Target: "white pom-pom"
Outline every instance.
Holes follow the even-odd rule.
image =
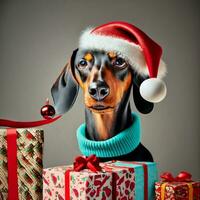
[[[157,103],[161,101],[165,98],[167,91],[167,89],[165,83],[161,79],[157,78],[150,78],[144,81],[143,81],[140,87],[140,93],[143,98],[148,101],[153,103]]]

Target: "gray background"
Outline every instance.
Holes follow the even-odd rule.
[[[160,43],[164,50],[163,58],[168,66],[168,74],[165,79],[168,89],[168,96],[164,101],[156,105],[154,111],[148,115],[142,115],[142,142],[152,153],[160,171],[171,171],[176,173],[182,170],[188,170],[193,173],[194,178],[200,178],[200,125],[199,121],[200,83],[200,63],[199,59],[200,45],[199,39],[200,21],[200,6],[199,1],[183,1],[173,0],[163,1],[157,0],[153,1],[135,0],[112,1],[104,0],[99,1],[91,0],[68,1],[60,0],[31,0],[0,0],[0,118],[10,118],[20,120],[31,120],[40,119],[39,111],[46,98],[50,97],[50,88],[73,51],[76,47],[80,32],[88,26],[92,25],[96,26],[112,20],[124,20],[134,24],[139,27]],[[57,122],[45,127],[45,149],[44,162],[46,167],[59,165],[70,164],[72,160],[79,152],[76,140],[76,129],[84,120],[84,108],[82,94],[80,94],[73,108]],[[133,102],[131,107],[136,110]]]

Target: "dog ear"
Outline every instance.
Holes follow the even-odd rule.
[[[70,60],[70,63],[67,63],[63,70],[53,85],[51,89],[51,93],[53,98],[54,103],[56,112],[56,114],[62,114],[68,111],[73,105],[75,101],[78,94],[79,86],[74,77],[74,63],[75,59],[78,49],[76,49],[73,53]]]
[[[139,112],[144,113],[142,114],[147,114],[149,113],[153,110],[154,104],[145,100],[145,98],[144,100],[140,94],[140,93],[139,89],[141,84],[146,78],[144,78],[134,73],[133,78],[134,79],[133,82],[133,97],[135,105]]]

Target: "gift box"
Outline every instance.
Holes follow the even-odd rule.
[[[91,199],[89,198],[98,199],[108,199],[111,195],[111,186],[112,178],[109,173],[103,172],[92,172],[88,169],[85,169],[79,172],[72,171],[74,166],[62,166],[52,168],[44,169],[43,176],[43,200],[68,200],[69,198],[74,200],[83,199]]]
[[[44,139],[43,134],[43,130],[33,129],[0,129],[0,199],[7,200],[42,200],[42,176],[43,164],[42,160],[43,150],[43,145]]]
[[[138,163],[128,162],[117,161],[113,162],[100,163],[101,170],[95,172],[90,169],[83,169],[79,171],[75,170],[73,165],[48,168],[43,170],[43,200],[52,200],[50,199],[59,200],[88,200],[92,199],[99,200],[112,200],[116,199],[125,200],[125,199],[130,200],[137,199],[135,200],[147,199],[151,200],[154,199],[154,185],[157,179],[157,171],[155,163]]]
[[[159,182],[156,182],[155,186],[156,194],[156,200],[200,200],[200,182],[196,182],[191,180],[191,175],[187,172],[181,172],[178,176],[174,178],[171,174],[172,173],[165,173],[161,175],[162,176],[160,177],[165,179]]]

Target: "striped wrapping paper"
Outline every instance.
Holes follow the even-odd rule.
[[[42,160],[43,156],[43,145],[44,139],[43,130],[33,129],[16,129],[17,145],[17,173],[18,195],[18,200],[42,200],[42,174],[43,164]],[[7,143],[7,129],[0,129],[0,199],[7,200],[9,191],[8,182],[8,166]]]

